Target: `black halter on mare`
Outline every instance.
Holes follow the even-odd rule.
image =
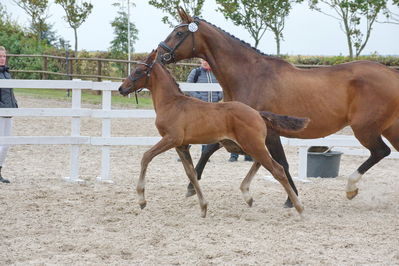
[[[195,40],[194,33],[198,30],[199,20],[195,19],[194,21],[188,24],[181,24],[175,27],[175,29],[186,26],[190,29],[189,30],[183,33],[185,34],[181,39],[176,45],[174,48],[169,47],[164,41],[160,42],[159,46],[168,52],[164,54],[161,57],[162,62],[165,63],[169,63],[176,62],[175,59],[175,52],[178,47],[185,41],[190,34],[192,35],[192,41],[193,45],[192,52],[193,57],[194,57],[195,51]],[[189,28],[194,25],[194,29]],[[195,27],[196,24],[196,29]]]

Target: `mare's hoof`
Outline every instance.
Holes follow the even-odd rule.
[[[141,201],[143,202],[139,202],[140,208],[143,209],[146,207],[147,202],[145,201]]]
[[[186,197],[190,197],[196,194],[196,192],[194,188],[188,188],[186,193]]]
[[[253,201],[253,198],[251,198],[251,199],[247,201],[248,206],[251,207],[252,207],[254,199]]]
[[[293,208],[294,207],[290,199],[287,199],[283,206],[285,207],[283,208]]]
[[[346,192],[348,200],[349,199],[350,200],[354,198],[358,193],[358,188],[355,190],[350,192]]]

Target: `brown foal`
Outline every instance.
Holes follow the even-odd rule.
[[[310,118],[310,122],[306,130],[280,135],[296,138],[320,138],[334,133],[346,126],[350,125],[358,141],[370,151],[370,157],[358,167],[356,171],[349,177],[346,190],[348,199],[352,199],[359,192],[356,184],[367,170],[389,154],[391,150],[383,141],[382,135],[399,151],[399,72],[377,63],[368,61],[359,61],[315,69],[300,69],[279,58],[263,54],[254,48],[205,20],[189,16],[181,7],[178,11],[182,21],[159,46],[159,53],[164,63],[172,63],[188,58],[199,57],[205,59],[210,65],[224,92],[224,101],[240,101],[257,110],[265,110],[275,113]],[[288,179],[290,180],[287,161],[278,135],[270,129],[266,140],[268,149],[275,160],[284,166]],[[199,160],[198,177],[200,177],[203,168],[210,155]],[[291,183],[295,191],[295,186],[291,179]]]
[[[299,213],[303,213],[303,207],[294,191],[289,184],[282,166],[272,159],[264,143],[267,132],[266,124],[277,131],[286,132],[300,131],[307,126],[308,119],[290,117],[277,115],[267,112],[259,112],[240,102],[208,103],[184,95],[174,79],[163,65],[156,61],[156,53],[154,50],[147,58],[144,63],[140,63],[137,67],[122,84],[119,90],[123,96],[141,88],[147,88],[151,91],[156,117],[156,126],[162,138],[159,142],[144,154],[141,163],[141,170],[137,188],[141,209],[147,205],[144,194],[145,186],[145,175],[148,164],[156,156],[170,149],[175,148],[182,162],[187,175],[193,185],[199,200],[202,216],[206,217],[207,203],[201,191],[188,147],[189,144],[206,144],[219,142],[230,151],[237,151],[244,152],[252,156],[254,162],[249,172],[242,182],[240,188],[247,203],[250,207],[253,201],[249,191],[250,184],[256,172],[262,164],[282,185]]]

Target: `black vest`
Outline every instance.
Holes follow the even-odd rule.
[[[0,108],[18,108],[18,105],[14,95],[13,90],[12,88],[0,88]],[[9,72],[9,67],[7,66],[0,66],[0,79],[11,79],[11,75]]]

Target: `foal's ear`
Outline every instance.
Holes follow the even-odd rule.
[[[180,17],[183,23],[189,23],[193,21],[193,18],[188,14],[186,12],[182,7],[178,7],[178,9],[177,10]]]
[[[157,56],[157,50],[152,50],[152,52],[150,54],[149,58],[151,62],[154,62]]]

